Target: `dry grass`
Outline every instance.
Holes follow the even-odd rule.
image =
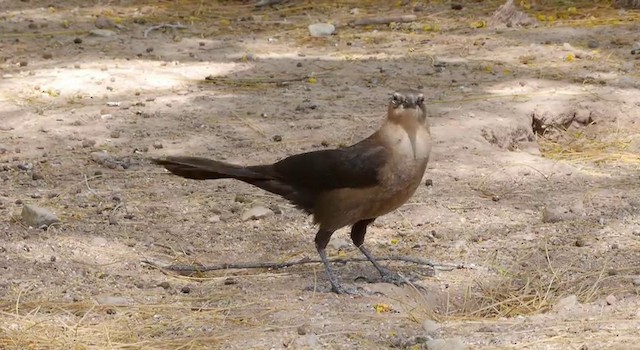
[[[638,138],[640,135],[618,130],[597,130],[594,126],[590,126],[584,129],[579,129],[559,130],[557,134],[552,138],[543,138],[539,139],[539,143],[542,154],[548,158],[561,161],[591,163],[599,164],[608,163],[614,163],[630,165],[640,165],[640,152],[629,150],[634,138]]]

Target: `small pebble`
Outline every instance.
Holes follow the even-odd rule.
[[[45,59],[50,59],[54,56],[50,53],[43,53],[42,57]]]
[[[224,284],[225,285],[234,285],[238,283],[234,278],[230,277],[229,277],[225,279]]]
[[[87,148],[92,147],[96,144],[96,141],[94,140],[88,139],[84,139],[81,144],[83,148]]]
[[[440,325],[436,322],[432,320],[426,319],[422,324],[423,329],[426,333],[431,335],[432,334],[436,333],[441,329]]]
[[[156,149],[161,149],[163,148],[163,144],[161,142],[157,141],[153,143],[153,147]]]
[[[305,335],[309,333],[310,333],[311,328],[310,325],[305,323],[297,328],[297,331],[298,335]]]
[[[599,42],[596,40],[589,40],[587,44],[588,48],[595,49],[599,47]]]
[[[282,136],[280,135],[274,135],[273,138],[272,138],[274,142],[281,142],[282,140]]]
[[[463,5],[459,3],[452,3],[451,5],[451,9],[456,10],[461,10],[463,9]]]
[[[188,286],[184,286],[181,288],[181,292],[185,294],[189,294],[191,291],[190,287]]]
[[[170,286],[169,282],[165,281],[162,282],[157,285],[157,286],[162,288],[166,290],[170,288]]]
[[[33,171],[31,175],[32,179],[33,180],[35,181],[43,179],[43,177],[39,172]]]
[[[431,179],[426,179],[425,182],[425,186],[429,187],[432,186],[433,186],[433,180]]]
[[[111,130],[110,137],[115,139],[120,137],[120,131],[116,130],[112,131]]]
[[[80,38],[75,38],[73,42],[76,44],[80,44],[84,41]]]
[[[617,299],[613,294],[611,294],[607,296],[605,300],[608,306],[609,305],[614,305],[612,304],[616,303]]]

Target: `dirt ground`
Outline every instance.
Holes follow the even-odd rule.
[[[249,2],[151,1],[0,1],[0,279],[0,349],[465,349],[636,349],[640,331],[640,87],[639,60],[629,53],[639,38],[638,12],[611,8],[606,2],[532,3],[529,12],[539,23],[529,27],[486,27],[486,22],[502,1],[460,1],[461,11],[444,1],[420,2],[348,1],[339,3],[295,1],[257,9]],[[369,135],[381,123],[391,91],[405,87],[422,89],[427,97],[434,147],[424,183],[406,206],[377,220],[365,242],[378,257],[400,255],[436,261],[437,269],[400,262],[384,262],[388,267],[412,278],[414,285],[402,287],[381,283],[371,263],[355,262],[335,265],[341,282],[362,292],[355,297],[329,293],[328,281],[320,263],[280,269],[237,269],[183,276],[144,265],[142,261],[188,264],[283,262],[316,257],[311,220],[281,199],[235,181],[197,182],[174,177],[149,162],[147,158],[171,154],[199,155],[244,164],[270,162],[297,152],[344,146]],[[353,27],[338,25],[334,36],[310,38],[307,25],[318,22],[346,23],[350,20],[385,14],[416,14],[413,23]],[[20,216],[24,203],[49,208],[62,222],[45,230],[26,226]],[[335,234],[328,252],[333,258],[361,257],[343,229]],[[244,213],[261,205],[271,210],[265,218],[243,220]],[[181,22],[186,29],[162,28],[144,33],[153,25]]]

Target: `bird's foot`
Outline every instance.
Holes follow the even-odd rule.
[[[382,282],[387,283],[394,284],[397,286],[401,286],[409,283],[409,280],[395,272],[394,272],[386,270],[381,272],[382,278]]]
[[[332,286],[331,291],[337,294],[342,295],[361,295],[360,291],[356,288],[346,288],[339,285],[335,286]]]

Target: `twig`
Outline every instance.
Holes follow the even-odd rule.
[[[95,192],[90,186],[88,182],[88,178],[85,173],[84,176],[84,181],[87,188],[91,193],[97,196],[96,190]]]
[[[396,23],[403,23],[412,22],[418,19],[416,15],[403,15],[401,16],[392,16],[382,17],[366,18],[362,19],[354,20],[348,23],[349,26],[362,26],[382,24],[387,24],[395,22]]]
[[[261,7],[275,5],[284,2],[284,0],[260,0],[254,5],[257,7]]]
[[[254,124],[248,120],[244,118],[243,118],[233,111],[231,114],[237,119],[254,131],[262,136],[262,137],[266,137],[266,135],[264,131],[259,127]]]
[[[144,38],[147,38],[149,33],[154,30],[162,29],[164,28],[183,29],[187,29],[188,27],[179,23],[175,24],[162,24],[149,27],[144,31]]]
[[[278,262],[235,263],[229,263],[202,265],[176,264],[163,264],[147,260],[141,260],[142,264],[160,269],[184,273],[197,272],[202,272],[231,269],[250,269],[257,268],[280,269],[298,265],[322,263],[321,259],[314,259],[304,258],[296,261],[278,263]],[[384,258],[378,258],[377,261],[398,261],[416,264],[417,265],[427,266],[442,271],[450,271],[456,269],[472,269],[475,267],[467,264],[443,263],[435,263],[430,261],[417,258],[398,256],[393,256]],[[335,259],[329,260],[333,263],[364,262],[369,260],[365,258],[356,257],[347,259]]]

